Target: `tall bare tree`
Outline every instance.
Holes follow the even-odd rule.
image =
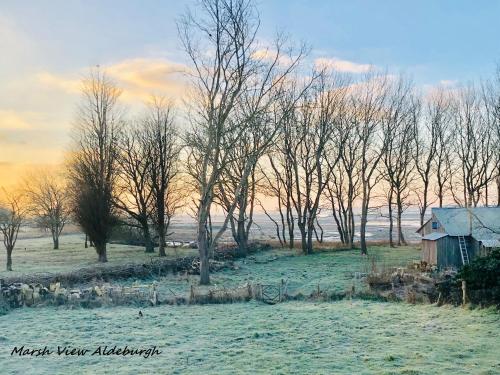
[[[290,197],[297,221],[297,225],[301,236],[301,249],[304,254],[311,254],[313,250],[313,237],[315,233],[315,226],[318,226],[317,217],[320,207],[322,197],[331,175],[340,158],[340,154],[332,139],[343,137],[340,124],[344,117],[346,90],[345,81],[339,76],[321,72],[296,105],[294,114],[284,123],[279,152],[284,154],[276,160],[284,161],[282,168],[286,175],[287,168],[291,166],[292,190]]]
[[[383,119],[389,82],[386,75],[374,73],[369,73],[364,77],[364,81],[353,88],[353,92],[351,96],[351,103],[354,113],[352,120],[360,140],[360,167],[361,189],[361,209],[360,232],[360,245],[362,254],[367,254],[366,230],[373,188],[380,182],[381,177],[378,171],[378,167],[387,147],[387,137],[384,137],[383,126]]]
[[[495,176],[492,162],[499,151],[495,146],[492,130],[485,118],[484,113],[483,102],[474,86],[471,85],[462,89],[455,98],[453,111],[454,115],[454,123],[456,166],[455,177],[450,184],[453,197],[456,203],[466,207],[476,207],[485,196],[485,189]]]
[[[267,158],[260,163],[260,170],[263,176],[262,182],[259,186],[262,193],[269,198],[275,199],[279,216],[279,221],[275,220],[261,203],[261,207],[268,218],[272,221],[276,228],[277,238],[282,246],[288,245],[291,250],[295,245],[295,229],[296,217],[293,204],[292,196],[295,184],[293,159],[288,156],[293,154],[293,143],[292,141],[294,134],[291,130],[295,119],[295,107],[293,95],[286,95],[278,101],[274,107],[275,113],[280,113],[273,118],[281,118],[280,129],[275,144],[267,153]]]
[[[333,217],[337,227],[341,242],[349,248],[354,248],[355,223],[354,206],[361,193],[360,188],[361,179],[359,169],[361,165],[361,140],[355,127],[355,121],[351,121],[350,116],[353,116],[352,109],[348,107],[344,113],[345,119],[341,122],[343,137],[338,137],[334,139],[335,145],[340,155],[340,160],[334,168],[326,188],[325,198],[331,208]]]
[[[0,201],[0,232],[2,235],[7,257],[6,266],[6,271],[12,271],[12,253],[17,241],[19,230],[25,219],[27,211],[23,195],[12,191],[6,191],[4,188],[2,192],[3,197]]]
[[[393,84],[389,95],[384,117],[384,137],[386,141],[386,149],[384,153],[382,173],[389,186],[388,191],[388,199],[390,227],[390,243],[393,244],[392,231],[392,206],[395,202],[396,211],[397,233],[398,237],[397,244],[401,245],[406,244],[402,229],[402,212],[411,204],[408,200],[412,183],[414,178],[416,141],[415,131],[419,123],[420,104],[413,92],[412,83],[400,76],[397,81]]]
[[[69,201],[68,187],[61,177],[55,173],[47,171],[42,171],[39,173],[32,173],[25,181],[25,188],[29,211],[35,218],[37,225],[41,228],[50,232],[52,237],[54,250],[59,248],[59,237],[65,226],[69,221],[71,215]]]
[[[261,127],[259,126],[241,135],[238,140],[235,140],[233,149],[228,151],[234,154],[227,166],[220,183],[216,188],[216,194],[218,202],[227,213],[231,210],[232,204],[236,201],[237,203],[232,215],[229,217],[229,221],[233,238],[237,244],[241,254],[247,254],[250,232],[253,222],[253,216],[256,203],[257,183],[258,174],[257,165],[259,155],[255,153],[254,148],[260,148],[260,141],[266,141],[269,134],[259,132]],[[251,171],[247,176],[245,173],[248,167],[246,163],[251,163]],[[236,191],[240,185],[241,180],[241,188],[238,196]]]
[[[159,239],[159,256],[166,256],[165,249],[169,225],[174,214],[183,204],[177,180],[179,173],[179,165],[181,149],[178,132],[174,120],[174,114],[173,105],[163,98],[155,98],[150,106],[148,114],[144,120],[144,138],[149,155],[147,161],[149,168],[148,189],[152,192],[153,206],[153,220]]]
[[[291,70],[295,67],[301,56],[288,60],[283,58],[282,43],[278,41],[274,47],[263,51],[257,49],[256,34],[259,27],[259,22],[254,3],[249,0],[203,0],[199,2],[201,14],[198,18],[188,11],[179,24],[179,31],[183,45],[192,63],[194,89],[191,98],[190,120],[192,125],[186,136],[186,143],[188,147],[188,170],[198,191],[197,216],[197,235],[200,258],[200,284],[209,284],[209,255],[227,226],[237,205],[237,201],[231,202],[223,226],[212,237],[208,228],[211,210],[215,197],[215,188],[220,185],[225,170],[231,158],[231,153],[236,141],[250,127],[255,124],[255,116],[263,111],[263,102],[273,103],[265,98],[275,96]],[[237,186],[234,196],[239,197],[247,179],[251,172],[253,163],[248,163]],[[269,145],[272,139],[267,139],[251,158],[257,159],[261,149]]]
[[[72,195],[73,212],[75,219],[94,245],[100,262],[107,262],[106,245],[109,239],[113,228],[117,221],[113,203],[117,172],[117,161],[119,153],[118,141],[120,130],[122,125],[121,116],[117,101],[121,92],[111,80],[101,70],[93,70],[83,82],[83,97],[73,136],[74,144],[72,159],[69,166],[69,177]]]
[[[122,132],[120,139],[120,150],[117,162],[119,167],[119,171],[117,180],[115,202],[116,207],[127,216],[126,225],[132,226],[141,230],[144,240],[146,253],[150,253],[154,252],[154,244],[151,231],[150,221],[152,220],[153,190],[151,187],[151,165],[152,161],[151,152],[151,143],[148,136],[148,133],[144,126],[145,122],[138,121],[128,123]]]
[[[419,178],[419,182],[415,192],[419,202],[420,226],[424,224],[426,214],[428,209],[434,202],[431,196],[433,179],[437,179],[437,188],[436,195],[442,207],[444,190],[448,176],[446,166],[449,145],[447,145],[447,136],[450,119],[450,99],[444,88],[438,88],[428,99],[425,104],[422,119],[422,121],[417,122],[415,130],[416,144],[415,165]]]
[[[491,129],[493,140],[493,148],[499,150],[500,148],[500,63],[497,67],[496,73],[494,77],[484,85],[483,92],[485,107],[485,114],[486,120]],[[500,206],[500,152],[496,152],[492,161],[493,176],[496,186],[497,206]]]

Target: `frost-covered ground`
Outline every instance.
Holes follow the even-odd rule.
[[[41,272],[65,272],[84,267],[93,265],[97,263],[97,256],[93,248],[84,248],[84,237],[75,226],[70,225],[65,230],[65,234],[60,237],[60,251],[52,251],[52,240],[48,234],[34,227],[23,227],[13,253],[13,273],[4,272],[6,257],[5,250],[0,247],[0,278],[26,273]],[[145,254],[142,247],[111,244],[108,248],[108,259],[111,264],[126,263],[132,261],[144,262],[150,260],[151,254]],[[185,214],[174,217],[169,232],[169,241],[194,241],[196,237],[196,226],[193,218]],[[261,213],[256,213],[254,219],[255,224],[252,229],[250,235],[252,239],[277,241],[275,225],[267,216]],[[386,241],[388,237],[388,220],[377,212],[369,215],[367,235],[369,241]],[[417,211],[409,209],[403,214],[403,231],[407,240],[415,243],[421,239],[416,231],[419,226],[419,221]],[[321,213],[319,220],[324,231],[324,238],[326,242],[331,243],[341,241],[331,215],[326,211]],[[194,255],[196,251],[178,248],[176,253],[173,248],[166,251],[169,256],[186,255]],[[215,214],[212,220],[215,230],[222,224],[223,217]],[[231,231],[227,230],[222,238],[222,242],[232,242]],[[355,222],[359,229],[359,216],[356,212]],[[296,238],[300,238],[300,233],[296,232]],[[277,214],[273,212],[273,216],[278,220]],[[357,233],[354,240],[359,240]]]
[[[30,238],[19,239],[13,252],[13,272],[5,272],[6,254],[2,244],[0,251],[0,278],[40,272],[67,272],[81,268],[93,266],[99,264],[95,248],[84,248],[84,235],[78,234],[68,234],[60,237],[60,247],[57,251],[52,249],[52,239],[48,237]],[[118,244],[108,244],[107,248],[108,260],[108,265],[112,266],[120,264],[136,262],[150,262],[152,257],[157,257],[159,253],[149,254],[145,253],[143,247]],[[197,254],[197,250],[182,248],[175,249],[166,248],[167,257],[189,256]]]
[[[0,374],[251,374],[388,374],[500,374],[500,319],[498,314],[487,310],[468,310],[457,308],[360,301],[328,303],[291,302],[270,306],[253,302],[228,305],[180,306],[162,306],[143,309],[144,317],[138,318],[137,308],[105,308],[92,310],[40,309],[21,309],[0,318]],[[60,357],[55,354],[38,358],[10,356],[10,352],[15,345],[38,347],[47,345],[51,350],[56,350],[58,345],[93,349],[101,345],[112,345],[146,348],[156,344],[162,354],[146,359],[141,357],[101,356]]]
[[[362,256],[359,250],[346,250],[321,251],[309,256],[297,255],[296,251],[278,249],[262,252],[245,259],[237,260],[235,269],[228,269],[211,275],[211,286],[207,288],[198,286],[199,276],[179,274],[166,276],[154,279],[158,284],[160,299],[166,296],[188,294],[192,286],[198,291],[203,292],[210,288],[232,288],[245,285],[246,283],[257,284],[271,284],[277,286],[283,281],[288,283],[288,292],[292,294],[301,293],[306,295],[320,287],[321,291],[332,292],[341,292],[352,289],[353,284],[357,291],[366,286],[360,278],[356,278],[356,272],[364,273],[371,270],[374,261],[377,268],[404,266],[413,260],[420,260],[420,248],[413,246],[402,247],[393,249],[385,246],[371,246],[369,250],[369,256]],[[141,284],[142,281],[128,280],[120,283],[124,285]]]
[[[0,318],[0,374],[296,374],[500,374],[500,314],[491,310],[471,310],[459,308],[355,300],[333,302],[288,302],[271,306],[256,302],[217,305],[163,306],[142,308],[143,317],[139,317],[139,307],[112,307],[95,309],[41,308],[26,308],[13,310]],[[324,291],[343,291],[352,287],[363,288],[362,280],[354,278],[356,272],[365,272],[373,266],[372,257],[378,267],[403,266],[421,255],[417,247],[406,247],[395,249],[380,246],[369,248],[370,257],[361,257],[359,250],[319,252],[310,256],[299,256],[287,250],[271,250],[236,262],[237,268],[212,274],[212,287],[236,287],[247,282],[273,284],[288,280],[290,292],[307,294],[319,287]],[[148,358],[113,356],[91,356],[92,352],[101,345],[146,349],[156,345],[162,354]],[[59,356],[55,353],[42,357],[10,356],[13,347],[23,345],[28,348],[46,347],[55,352],[58,346],[90,350],[85,356]],[[172,293],[185,293],[198,282],[196,276],[169,275],[158,278],[160,298]],[[141,280],[141,284],[153,280]],[[131,284],[133,280],[120,283]]]

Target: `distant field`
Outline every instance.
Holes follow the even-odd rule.
[[[60,237],[60,249],[56,250],[52,250],[52,243],[51,239],[46,237],[25,239],[19,239],[13,252],[13,272],[5,272],[6,254],[4,247],[0,248],[0,278],[5,277],[23,274],[41,272],[64,272],[97,264],[97,255],[95,249],[91,247],[84,249],[84,236],[76,234],[65,235]],[[153,254],[146,254],[143,247],[130,246],[114,244],[108,244],[108,264],[113,265],[135,262],[149,262],[151,257],[158,257],[157,252]],[[191,249],[169,249],[167,251],[167,257],[175,257],[195,254],[198,251]]]
[[[500,348],[498,338],[500,330],[500,315],[487,310],[466,310],[458,308],[361,301],[340,301],[331,303],[291,302],[270,306],[255,302],[219,305],[165,306],[142,309],[144,317],[138,319],[138,309],[130,307],[68,310],[64,308],[20,309],[0,318],[0,373],[7,374],[286,374],[500,374]],[[10,352],[15,345],[35,347],[46,346],[56,351],[58,345],[94,349],[99,345],[126,346],[145,349],[155,344],[162,351],[160,355],[146,359],[139,357],[100,356],[60,357],[53,355],[41,358],[11,357]]]

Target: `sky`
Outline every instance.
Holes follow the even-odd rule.
[[[69,135],[75,116],[79,96],[80,82],[90,67],[98,65],[105,68],[108,73],[124,90],[122,97],[124,104],[136,109],[153,94],[161,94],[175,99],[181,96],[185,87],[178,75],[188,61],[178,39],[176,21],[187,8],[196,4],[195,0],[157,1],[150,0],[86,1],[66,0],[32,1],[0,0],[0,186],[11,186],[26,170],[61,163],[69,144]],[[439,84],[454,85],[486,78],[491,75],[500,59],[500,21],[500,1],[421,0],[417,1],[387,0],[382,1],[284,0],[261,0],[257,3],[261,19],[260,40],[269,41],[279,32],[286,32],[292,39],[307,43],[310,48],[310,63],[321,61],[340,71],[361,74],[370,66],[408,75],[424,90]]]

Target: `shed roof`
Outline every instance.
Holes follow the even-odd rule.
[[[445,233],[436,232],[432,232],[422,237],[422,240],[430,240],[434,241],[447,236],[449,235]]]
[[[480,242],[486,247],[491,248],[500,247],[500,239],[491,239],[487,240],[479,239]]]
[[[430,218],[426,221],[416,230],[416,233],[421,233],[422,229],[432,220],[432,217]]]
[[[479,207],[475,208],[433,208],[432,212],[440,223],[448,235],[453,236],[471,236],[477,239],[486,240],[496,240],[500,238],[500,207]]]

